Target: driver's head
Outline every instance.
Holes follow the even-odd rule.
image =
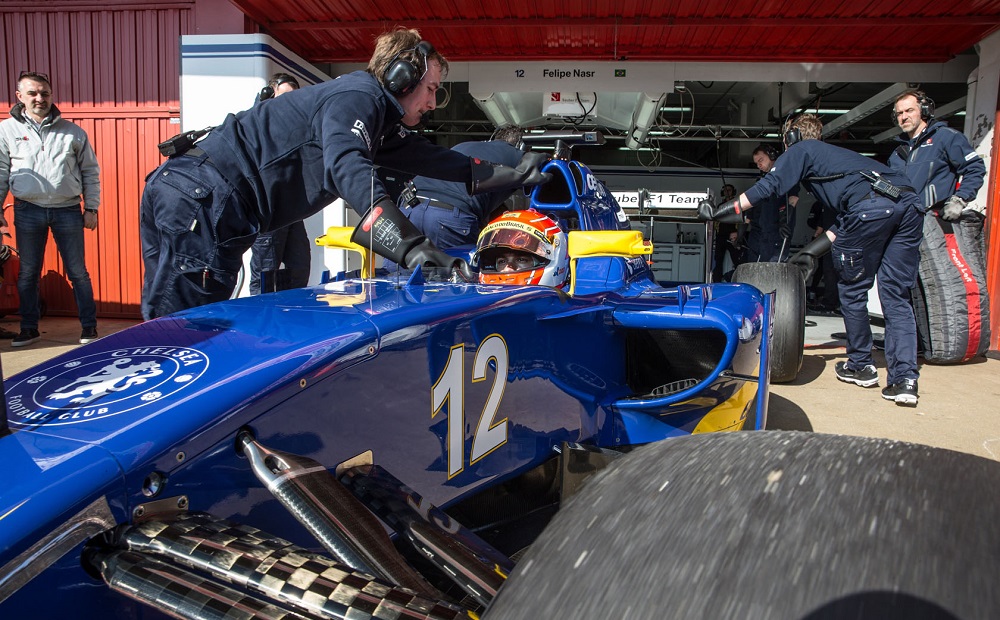
[[[562,288],[566,283],[569,271],[569,261],[567,253],[567,237],[556,222],[547,216],[534,210],[506,212],[486,226],[480,234],[473,261],[480,271],[480,282],[486,284],[537,284]]]

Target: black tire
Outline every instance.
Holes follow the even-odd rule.
[[[738,266],[733,275],[732,281],[752,285],[764,293],[776,292],[774,302],[773,336],[771,340],[770,363],[771,381],[777,383],[789,382],[795,379],[802,365],[804,354],[806,303],[806,292],[801,270],[796,266],[783,263],[759,262],[761,263],[745,263]]]
[[[484,615],[484,620],[537,618],[722,619],[983,619],[1000,617],[1000,503],[991,491],[1000,477],[999,462],[962,453],[888,440],[784,431],[710,434],[665,440],[643,447],[595,476],[557,515],[519,563]]]

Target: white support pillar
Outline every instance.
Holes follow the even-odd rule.
[[[964,133],[978,153],[983,157],[987,172],[984,184],[971,206],[985,213],[994,176],[994,167],[991,160],[994,135],[994,120],[996,116],[998,96],[1000,84],[1000,32],[995,32],[977,45],[980,60],[979,67],[971,73],[968,79],[967,112],[964,129]]]

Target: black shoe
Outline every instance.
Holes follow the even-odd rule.
[[[820,305],[807,310],[807,314],[817,316],[842,316],[841,311],[837,308],[832,308]]]
[[[95,327],[87,327],[83,328],[79,342],[82,344],[87,344],[99,338],[97,331]]]
[[[855,370],[847,366],[847,362],[837,362],[835,365],[835,372],[838,379],[845,382],[853,383],[862,387],[871,387],[878,384],[878,374],[874,365],[867,365],[863,368],[859,370]]]
[[[916,379],[902,379],[891,385],[884,388],[881,393],[884,399],[894,401],[896,404],[916,406],[918,399],[918,385]]]
[[[11,344],[14,347],[20,347],[29,345],[40,340],[40,335],[37,329],[22,329],[18,335],[12,339]]]

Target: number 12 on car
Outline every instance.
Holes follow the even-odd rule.
[[[508,439],[508,422],[506,418],[495,420],[506,387],[509,362],[508,350],[505,340],[498,334],[491,334],[478,346],[474,357],[471,382],[476,383],[487,379],[487,372],[492,362],[495,369],[491,388],[474,433],[469,465],[473,464],[506,443]],[[447,404],[448,419],[446,443],[449,479],[462,472],[465,465],[465,374],[464,362],[465,343],[452,346],[446,365],[432,387],[431,419],[435,418]]]

